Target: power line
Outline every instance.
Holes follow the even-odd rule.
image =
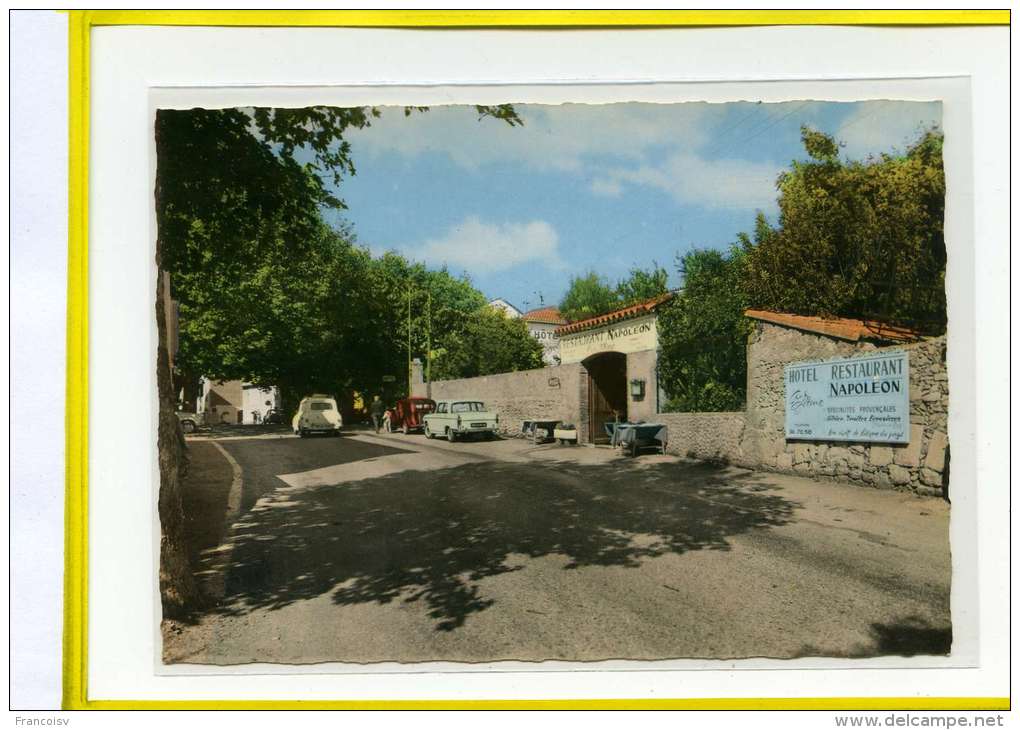
[[[705,157],[717,151],[724,145],[725,140],[720,141],[721,138],[737,129],[743,122],[758,112],[758,107],[763,103],[760,101],[754,103],[749,111],[740,117],[736,122],[717,133],[717,140],[714,145],[704,152]],[[752,126],[752,128],[758,124],[756,121]]]
[[[741,141],[738,145],[746,144],[766,131],[777,125],[780,122],[800,111],[811,102],[805,101],[789,112],[775,119],[769,124],[763,128],[755,132],[745,139]]]

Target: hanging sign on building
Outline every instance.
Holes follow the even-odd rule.
[[[786,366],[784,372],[785,394],[785,429],[786,439],[893,443],[908,443],[910,431],[909,392],[909,365],[907,351],[897,351],[892,353],[826,361],[793,363]]]
[[[652,315],[611,324],[600,327],[560,336],[559,343],[561,362],[566,363],[580,362],[591,355],[607,351],[630,353],[656,349],[657,345],[656,317]]]

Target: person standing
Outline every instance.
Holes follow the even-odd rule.
[[[381,426],[386,409],[384,404],[380,399],[379,395],[375,395],[369,409],[376,433],[378,434]]]

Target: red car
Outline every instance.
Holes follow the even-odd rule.
[[[387,410],[384,416],[384,428],[387,433],[398,431],[407,434],[413,431],[422,431],[424,427],[424,416],[435,411],[437,402],[427,398],[413,397],[398,400],[393,408]]]

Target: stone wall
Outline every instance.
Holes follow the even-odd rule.
[[[853,343],[758,321],[749,341],[747,422],[738,448],[731,460],[755,468],[763,468],[876,486],[907,489],[926,494],[944,494],[948,480],[948,378],[945,365],[945,337],[932,338],[917,343],[880,348],[869,342]],[[817,441],[786,441],[785,434],[784,367],[791,362],[863,355],[877,350],[904,350],[909,352],[911,433],[909,444],[880,445]]]
[[[725,413],[655,413],[654,351],[628,354],[628,379],[647,378],[645,398],[639,401],[629,395],[628,412],[632,420],[658,421],[670,426],[669,452],[682,456],[715,461],[724,461],[754,469],[762,469],[888,488],[908,489],[923,494],[947,495],[949,461],[948,434],[948,379],[945,362],[945,336],[906,345],[881,347],[869,342],[851,342],[758,321],[748,343],[747,412]],[[900,445],[785,440],[784,368],[789,363],[861,355],[879,350],[905,350],[909,352],[911,433],[909,443]],[[500,414],[502,434],[519,436],[522,420],[540,418],[557,419],[576,423],[581,443],[587,440],[588,385],[586,372],[580,362],[535,370],[431,383],[433,399],[474,397],[482,400]],[[416,381],[414,394],[425,394],[425,385]]]
[[[632,421],[656,421],[657,395],[658,386],[656,374],[656,367],[657,353],[654,349],[627,354],[628,419]],[[645,394],[638,399],[631,393],[630,382],[635,379],[645,381]]]
[[[746,424],[745,412],[718,412],[716,413],[663,413],[655,415],[654,420],[669,426],[669,440],[666,452],[680,456],[710,461],[743,462],[741,443]]]
[[[454,380],[436,381],[431,384],[431,396],[434,400],[464,398],[477,398],[498,413],[500,418],[500,433],[507,436],[520,436],[522,421],[530,419],[553,419],[575,422],[580,411],[579,395],[581,391],[581,364],[571,364],[548,367],[540,369]],[[414,382],[414,395],[425,395],[425,383]]]

